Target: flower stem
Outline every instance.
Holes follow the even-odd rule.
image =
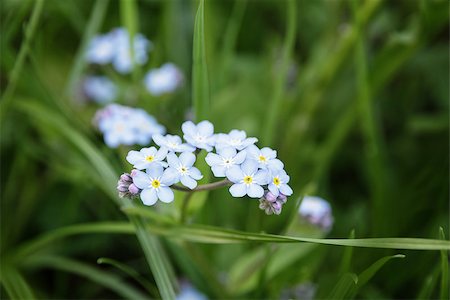
[[[183,186],[175,185],[170,186],[172,189],[185,192],[192,192],[201,191],[212,190],[227,186],[228,186],[232,183],[228,179],[224,179],[224,180],[212,183],[200,185],[193,189],[192,190]]]

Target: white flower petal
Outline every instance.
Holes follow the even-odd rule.
[[[202,121],[196,125],[199,132],[200,133],[205,136],[209,137],[209,136],[213,135],[214,131],[214,127],[212,123],[208,121],[204,120],[206,121]]]
[[[160,134],[154,134],[152,137],[154,142],[159,146],[160,146],[160,147],[165,145],[166,143],[166,138]]]
[[[236,155],[233,159],[234,164],[238,164],[237,165],[241,164],[245,161],[247,154],[245,151],[240,151],[240,152],[236,154]]]
[[[133,165],[142,160],[143,156],[142,155],[139,151],[135,151],[133,150],[128,152],[126,159],[130,164],[134,164]]]
[[[169,203],[173,201],[174,199],[174,194],[172,190],[170,188],[166,187],[160,187],[157,191],[157,195],[160,200],[165,203]]]
[[[187,121],[182,124],[182,130],[185,136],[192,136],[196,134],[197,129],[193,122],[191,121]],[[186,137],[185,138],[186,140]]]
[[[252,160],[245,160],[242,164],[241,166],[242,170],[245,175],[249,175],[253,174],[257,171],[258,167],[258,163],[256,161]]]
[[[226,175],[227,177],[231,182],[238,183],[243,179],[244,175],[240,167],[236,166],[232,166],[226,171]]]
[[[274,170],[282,170],[284,168],[284,164],[278,159],[272,159],[268,161],[268,165],[269,169]]]
[[[250,184],[248,188],[247,189],[247,193],[249,197],[254,198],[260,198],[262,197],[264,193],[264,189],[260,186],[256,184]]]
[[[236,154],[237,153],[236,149],[228,146],[226,147],[221,148],[217,151],[220,156],[224,158],[233,158]]]
[[[293,192],[293,190],[286,184],[281,184],[280,187],[280,192],[287,196],[291,196]]]
[[[211,169],[215,177],[224,177],[226,176],[226,172],[227,168],[223,166],[219,165],[215,165],[211,167]]]
[[[137,187],[141,189],[145,189],[149,187],[151,182],[150,183],[150,179],[149,175],[141,171],[136,171],[138,170],[134,171],[133,176],[132,175],[133,182]]]
[[[180,154],[179,158],[181,162],[185,167],[189,167],[193,166],[194,163],[196,159],[196,156],[192,153],[188,152],[184,152]]]
[[[176,154],[174,153],[170,153],[167,155],[167,159],[168,165],[172,168],[178,169],[177,168],[179,167],[180,161]]]
[[[161,177],[161,183],[167,186],[170,186],[178,182],[179,182],[179,178],[180,176],[179,172],[175,169],[171,167],[169,167],[169,168],[165,170]]]
[[[163,173],[163,167],[162,165],[157,163],[152,163],[154,164],[150,164],[146,171],[148,175],[152,178],[156,178],[160,177]]]
[[[233,184],[229,189],[230,192],[233,197],[243,197],[246,193],[247,192],[246,185],[244,184]]]
[[[211,167],[222,163],[222,159],[218,154],[212,153],[208,153],[206,157],[205,156],[205,160],[210,167],[211,165]]]
[[[268,186],[269,191],[276,197],[278,197],[279,193],[279,190],[275,184],[271,183]]]
[[[254,176],[254,181],[259,184],[262,185],[268,184],[269,180],[270,180],[268,171],[263,170],[259,170]]]
[[[199,170],[195,167],[191,167],[189,170],[189,173],[192,178],[196,180],[199,180],[203,178],[203,176]]]
[[[193,189],[197,186],[197,182],[189,176],[187,175],[185,175],[180,177],[180,180],[183,185],[191,189]]]
[[[141,192],[140,197],[143,203],[148,206],[154,205],[157,201],[158,198],[155,189],[151,188],[152,189],[145,189]]]

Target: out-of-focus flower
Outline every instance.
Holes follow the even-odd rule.
[[[184,134],[184,139],[191,145],[195,147],[200,149],[204,149],[209,152],[212,150],[215,144],[214,127],[212,123],[208,121],[202,121],[196,125],[192,121],[187,121],[182,124],[182,130]]]
[[[176,135],[172,135],[168,134],[164,136],[163,136],[159,134],[155,134],[153,137],[154,142],[158,145],[158,146],[167,148],[169,152],[191,152],[195,151],[196,148],[190,145],[183,143],[180,137]]]
[[[117,186],[117,189],[119,193],[119,196],[123,198],[123,197],[132,198],[138,195],[140,191],[140,190],[135,184],[134,186],[133,180],[130,174],[126,173],[125,173],[120,176]]]
[[[268,172],[264,170],[258,170],[258,163],[253,160],[247,160],[239,166],[232,166],[226,171],[226,175],[229,180],[234,183],[229,190],[233,197],[242,197],[246,195],[252,198],[259,198],[263,196],[264,192],[262,185],[267,184],[268,178]]]
[[[284,164],[280,160],[276,158],[277,156],[277,152],[268,147],[265,147],[261,149],[254,145],[250,145],[244,150],[247,151],[247,158],[252,159],[258,162],[259,168],[273,170],[281,170],[284,168]]]
[[[128,31],[123,28],[117,28],[106,34],[97,36],[93,38],[88,48],[86,55],[86,60],[91,63],[99,64],[103,65],[111,63],[118,72],[125,74],[131,72],[133,66],[133,62],[131,58],[130,40]],[[133,42],[134,60],[136,64],[141,65],[145,64],[148,59],[147,53],[152,47],[152,43],[139,33],[134,36]]]
[[[315,298],[317,288],[316,285],[310,282],[305,282],[303,283],[288,289],[285,289],[281,292],[280,299],[285,300],[283,299],[287,299],[311,300]]]
[[[166,148],[160,148],[159,150],[154,147],[148,148],[143,148],[139,151],[135,151],[133,150],[128,153],[126,160],[133,165],[133,167],[139,170],[145,169],[150,167],[154,163],[160,164],[163,166],[167,166],[167,163],[162,161],[166,158],[168,152]]]
[[[144,83],[147,89],[152,95],[157,96],[168,93],[174,92],[181,84],[183,80],[183,76],[181,72],[174,64],[170,63],[166,63],[159,68],[153,69],[149,71],[146,75],[144,79]]]
[[[188,282],[185,281],[180,284],[180,291],[176,297],[176,300],[206,300],[208,299],[205,295],[200,292]]]
[[[286,184],[288,183],[290,179],[286,172],[283,170],[275,170],[271,172],[270,173],[270,181],[268,187],[269,191],[275,196],[277,197],[281,193],[285,195],[286,196],[291,196],[293,192],[291,188]]]
[[[283,204],[285,204],[287,200],[287,197],[281,193],[277,196],[276,196],[269,191],[267,191],[262,198],[259,199],[260,203],[259,207],[262,211],[263,209],[267,215],[275,214],[278,215],[281,213]]]
[[[144,204],[150,206],[155,204],[158,199],[163,202],[168,203],[172,202],[174,198],[173,191],[168,187],[178,182],[177,174],[173,170],[169,168],[164,171],[163,167],[159,164],[153,164],[144,172],[136,170],[132,174],[133,182],[138,188],[142,190],[140,194],[141,199]]]
[[[319,197],[313,196],[305,196],[303,199],[299,208],[299,213],[301,217],[305,219],[310,223],[321,228],[326,231],[330,230],[332,226],[334,221],[332,213],[332,209],[329,202]]]
[[[149,115],[143,110],[115,104],[111,104],[96,112],[94,122],[103,134],[105,143],[111,148],[115,148],[121,145],[132,145],[136,144],[145,145],[149,144],[153,135],[165,133],[165,128],[161,125],[157,123],[156,119]]]
[[[245,131],[241,130],[232,130],[227,134],[217,134],[216,139],[216,146],[215,144],[216,149],[222,148],[225,147],[232,147],[238,150],[242,150],[250,145],[252,145],[258,141],[258,139],[253,137],[251,137],[247,138]]]
[[[226,172],[230,167],[235,165],[239,165],[243,163],[246,157],[246,152],[242,151],[238,153],[235,148],[229,147],[226,147],[217,149],[217,153],[208,153],[205,159],[208,165],[211,166],[212,171],[215,177],[226,177]]]
[[[197,157],[193,153],[187,152],[182,152],[179,157],[173,153],[169,153],[167,156],[167,160],[169,165],[169,169],[175,170],[178,174],[178,178],[184,186],[189,187],[187,188],[194,189],[197,185],[197,180],[203,179],[203,176],[199,170],[195,167],[192,167]]]
[[[115,84],[110,80],[106,77],[102,76],[87,76],[83,83],[83,89],[87,97],[92,100],[100,104],[105,104],[114,101],[117,97],[117,88]]]

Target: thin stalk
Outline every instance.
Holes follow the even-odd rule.
[[[122,0],[120,3],[120,7],[121,21],[124,26],[127,30],[129,35],[129,45],[130,55],[132,63],[132,75],[134,83],[137,83],[139,80],[140,74],[139,76],[140,71],[138,66],[135,61],[134,44],[134,40],[136,35],[138,31],[139,18],[137,4],[137,0]]]
[[[281,63],[281,69],[276,81],[275,80],[274,92],[270,106],[267,111],[268,114],[263,137],[265,144],[271,145],[273,141],[274,136],[280,115],[281,110],[283,103],[283,97],[285,89],[288,70],[290,61],[295,43],[296,31],[296,17],[297,9],[295,0],[288,0],[286,8],[287,16],[287,32],[285,38]]]
[[[29,24],[25,31],[25,38],[23,42],[15,64],[11,74],[9,83],[2,98],[3,98],[0,104],[1,109],[0,116],[2,116],[7,110],[11,103],[12,97],[14,93],[19,77],[24,65],[26,57],[29,51],[30,47],[31,40],[34,35],[37,28],[44,4],[44,0],[36,0],[31,17]]]
[[[182,186],[176,185],[169,186],[173,189],[180,191],[192,193],[193,192],[200,191],[204,191],[217,189],[223,187],[228,186],[232,183],[228,179],[224,179],[224,180],[212,183],[200,185],[193,189],[190,189]]]
[[[183,200],[181,211],[181,215],[180,222],[185,224],[187,215],[187,210],[188,206],[193,194],[192,192],[188,192],[185,196]]]

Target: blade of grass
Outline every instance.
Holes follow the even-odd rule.
[[[295,45],[296,29],[297,28],[296,21],[297,6],[296,0],[288,0],[286,8],[287,18],[286,29],[286,34],[283,46],[283,51],[281,61],[281,66],[280,71],[274,83],[274,93],[272,97],[272,100],[267,111],[267,117],[264,130],[263,139],[264,143],[268,145],[272,145],[283,103],[283,97],[286,86],[286,80],[292,53]]]
[[[342,259],[340,269],[340,274],[344,274],[349,272],[350,270],[351,261],[353,252],[353,247],[346,247],[344,250],[343,258]],[[352,229],[349,235],[349,239],[354,239],[355,237],[355,229]]]
[[[39,21],[43,8],[44,0],[36,0],[33,9],[30,21],[25,30],[25,36],[15,63],[14,67],[12,71],[9,79],[9,83],[3,95],[2,100],[0,103],[0,118],[5,114],[9,107],[20,75],[27,55],[29,51],[32,38],[35,36],[35,32],[38,26]]]
[[[129,43],[130,55],[132,63],[132,74],[134,82],[138,82],[139,78],[139,70],[138,66],[135,61],[134,56],[135,58],[134,47],[134,39],[138,31],[139,17],[138,13],[137,0],[121,0],[120,5],[120,9],[121,21],[124,26],[127,30],[129,34]]]
[[[205,36],[204,13],[204,0],[200,0],[195,20],[193,42],[193,53],[192,76],[192,99],[194,108],[195,118],[198,121],[208,119],[210,113],[209,84],[207,64],[206,57]]]
[[[10,266],[6,266],[2,264],[2,270],[1,281],[11,299],[35,299],[32,291],[30,287],[22,275],[14,268]]]
[[[65,91],[66,95],[70,96],[74,95],[76,86],[80,80],[84,68],[86,64],[85,54],[90,42],[93,37],[99,30],[106,14],[107,9],[109,4],[109,0],[97,0],[92,10],[90,17],[83,35],[81,43],[77,52],[75,58],[73,65],[68,78]]]
[[[149,299],[151,298],[140,291],[126,283],[118,277],[108,272],[105,272],[89,265],[69,258],[48,255],[46,256],[35,256],[30,258],[25,261],[25,264],[30,267],[47,267],[76,274],[92,281],[115,292],[119,295],[127,299]]]
[[[358,276],[355,274],[351,273],[347,273],[342,276],[341,277],[331,292],[327,299],[346,299],[346,296],[350,293],[351,289],[355,287],[358,282]]]
[[[441,280],[440,295],[440,299],[448,299],[449,291],[449,285],[448,268],[449,270],[448,263],[448,251],[444,250],[441,250]],[[446,240],[444,230],[441,226],[439,230],[440,239],[442,240]]]
[[[426,277],[418,295],[415,299],[432,299],[432,294],[438,281],[438,279],[441,269],[439,264],[438,264],[427,277]]]

